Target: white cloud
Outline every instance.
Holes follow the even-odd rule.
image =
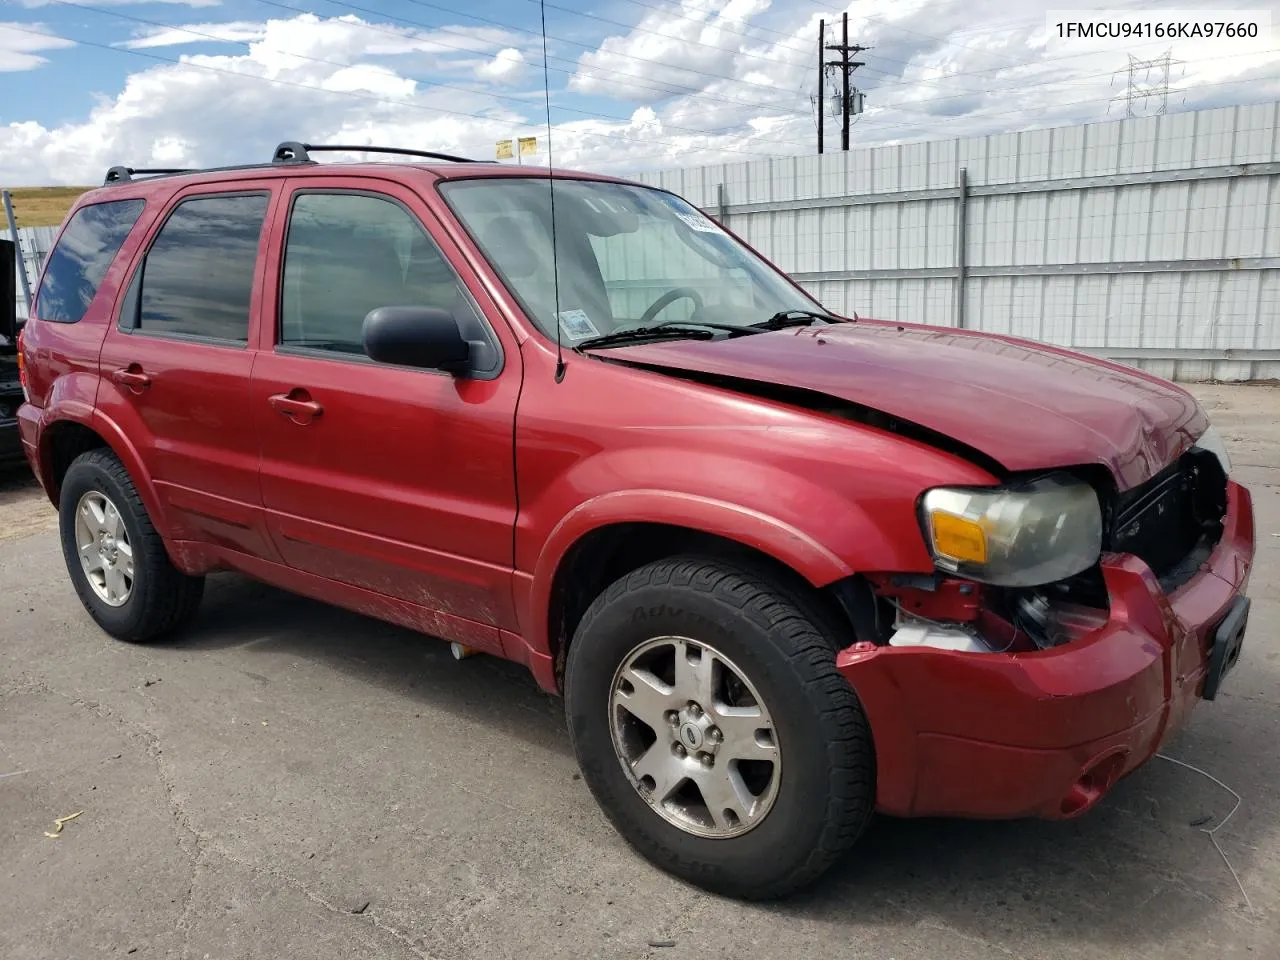
[[[493,80],[511,80],[523,73],[527,64],[521,51],[513,47],[508,47],[499,50],[493,59],[482,64],[476,68],[476,74],[484,79]]]
[[[740,59],[738,48],[761,44],[744,36],[742,29],[752,17],[768,8],[770,0],[684,0],[678,7],[658,9],[644,16],[633,31],[624,36],[608,36],[596,51],[588,51],[578,59],[578,69],[569,81],[570,88],[580,92],[655,98],[655,91],[705,83],[708,76],[734,73]]]
[[[527,33],[496,27],[444,27],[418,31],[350,16],[325,18],[311,14],[259,23],[210,21],[142,33],[126,43],[137,49],[177,49],[215,37],[232,46],[132,73],[120,90],[104,93],[89,113],[55,129],[33,121],[28,104],[5,112],[21,119],[0,127],[0,181],[15,183],[96,183],[109,165],[217,165],[266,159],[277,142],[288,139],[405,145],[491,159],[495,138],[537,135],[540,163],[547,161],[539,55]],[[816,88],[817,13],[755,0],[685,0],[645,15],[634,30],[620,28],[581,57],[567,91],[553,72],[554,154],[556,165],[616,171],[813,153],[816,133],[809,98]],[[853,145],[954,137],[1103,119],[1124,82],[1112,76],[1126,64],[1117,54],[1047,52],[1044,13],[1056,0],[906,0],[894,5],[858,0],[851,5],[850,38],[869,47],[853,82],[866,93],[866,112],[854,124]],[[1228,47],[1203,45],[1173,53],[1187,64],[1175,70],[1169,110],[1280,98],[1280,57],[1274,54],[1233,55]],[[0,63],[40,64],[39,51],[67,45],[57,38],[0,30]],[[1134,45],[1138,55],[1157,56],[1167,45]],[[838,149],[838,125],[829,120],[827,149]],[[582,116],[587,109],[614,117]]]
[[[486,149],[491,153],[493,139],[523,119],[488,95],[424,84],[372,58],[394,54],[439,59],[444,53],[437,38],[388,29],[376,34],[350,16],[332,20],[306,16],[264,24],[247,51],[216,55],[183,56],[180,62],[152,67],[129,76],[119,94],[101,99],[85,118],[53,128],[29,120],[0,126],[0,181],[15,183],[95,183],[110,165],[220,165],[266,159],[278,141],[294,139],[418,145],[453,152]],[[476,49],[502,49],[502,30],[468,35]]]
[[[118,45],[130,49],[146,49],[217,41],[232,43],[240,43],[264,39],[266,32],[266,24],[253,22],[231,21],[232,22],[187,24],[178,26],[147,28],[134,38]]]
[[[0,72],[18,72],[34,69],[47,62],[46,58],[39,56],[39,52],[72,47],[74,42],[49,34],[40,24],[0,22]]]

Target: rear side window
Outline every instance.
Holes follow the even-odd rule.
[[[75,213],[50,254],[37,297],[38,315],[43,320],[73,324],[81,320],[95,296],[103,278],[144,208],[144,200],[132,199],[93,204],[81,208]]]
[[[250,305],[257,257],[269,197],[268,193],[191,198],[179,204],[156,236],[141,269],[136,308],[132,308],[135,330],[146,333],[246,343],[248,337]]]

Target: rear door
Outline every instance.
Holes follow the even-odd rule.
[[[261,442],[263,503],[274,542],[287,563],[300,570],[411,603],[435,614],[424,619],[434,634],[498,649],[497,627],[513,627],[511,580],[516,499],[513,450],[515,409],[521,378],[518,350],[482,318],[487,297],[476,278],[450,264],[461,258],[419,197],[391,181],[308,178],[294,182],[281,212],[284,223],[271,273],[279,282],[276,318],[265,328],[250,399]],[[454,313],[484,369],[469,377],[375,363],[362,352],[363,317],[377,306],[434,305]]]
[[[178,194],[147,240],[146,254],[135,266],[100,355],[103,375],[97,406],[130,436],[159,493],[175,539],[202,541],[265,558],[278,557],[265,530],[258,485],[259,446],[251,425],[249,388],[256,352],[251,334],[258,322],[265,230],[281,181],[239,181],[225,185],[194,185]]]

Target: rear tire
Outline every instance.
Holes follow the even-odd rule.
[[[859,698],[835,668],[834,645],[821,631],[805,603],[769,577],[719,560],[687,557],[656,561],[615,582],[592,603],[577,630],[567,657],[565,700],[570,733],[584,779],[609,819],[635,849],[662,869],[714,892],[751,899],[779,897],[811,883],[854,844],[873,811],[875,791],[874,749]]]
[[[190,621],[197,611],[203,592],[204,578],[185,575],[173,565],[125,467],[110,450],[98,448],[76,457],[63,479],[59,503],[59,522],[62,548],[69,575],[86,610],[105,632],[122,641],[142,642],[160,639]]]

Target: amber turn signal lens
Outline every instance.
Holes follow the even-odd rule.
[[[938,512],[933,515],[931,519],[934,548],[937,554],[959,561],[984,564],[987,560],[987,545],[984,530],[977,522],[950,514]]]

